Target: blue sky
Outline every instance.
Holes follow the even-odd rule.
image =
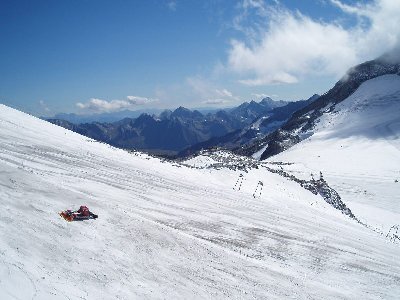
[[[0,5],[0,102],[37,115],[53,115],[59,112],[94,113],[116,111],[125,109],[172,108],[182,105],[189,108],[232,106],[251,99],[259,100],[267,95],[275,99],[296,100],[327,91],[344,73],[348,68],[367,59],[372,59],[396,46],[399,40],[398,25],[400,21],[400,1],[386,0],[363,1],[315,0],[294,1],[228,0],[199,1],[193,0],[94,1],[89,0],[53,1],[36,1],[1,0]]]

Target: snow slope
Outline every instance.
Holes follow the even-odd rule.
[[[387,235],[391,226],[400,224],[400,183],[395,181],[400,181],[400,76],[394,75],[385,75],[365,82],[348,98],[336,106],[332,112],[326,113],[321,117],[311,137],[282,153],[269,159],[269,161],[282,161],[295,163],[285,168],[298,176],[310,177],[310,173],[318,174],[321,170],[324,176],[339,193],[344,201],[361,220]]]
[[[378,299],[397,299],[400,292],[400,248],[377,233],[359,224],[328,205],[322,198],[307,191],[294,182],[267,171],[262,165],[246,171],[223,169],[198,168],[165,162],[139,153],[131,154],[94,141],[46,122],[4,106],[0,106],[0,299],[255,299]],[[84,203],[100,217],[96,220],[68,223],[57,215],[60,210],[77,207]],[[259,181],[264,183],[263,192],[254,198],[252,194]],[[233,189],[241,173],[244,177],[241,189]],[[192,162],[206,166],[210,160],[200,158]]]

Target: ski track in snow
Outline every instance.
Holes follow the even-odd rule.
[[[332,208],[321,198],[303,189],[297,184],[261,168],[251,170],[247,173],[225,169],[219,170],[191,168],[158,160],[139,153],[131,154],[91,140],[56,126],[18,112],[4,106],[0,106],[0,265],[0,299],[202,299],[206,298],[261,299],[293,298],[298,299],[396,299],[400,291],[400,248]],[[100,217],[95,221],[67,223],[56,214],[63,209],[75,208],[84,203]],[[253,199],[252,195],[260,179],[264,183],[263,194]],[[241,173],[245,175],[240,191],[232,190]]]

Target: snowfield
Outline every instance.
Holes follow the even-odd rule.
[[[206,167],[215,160],[202,156],[182,164],[165,162],[140,153],[129,153],[92,140],[0,104],[0,299],[288,299],[398,299],[400,294],[400,247],[380,234],[358,223],[326,203],[321,196],[312,194],[296,183],[269,171],[260,162],[257,168],[238,169]],[[339,189],[342,173],[325,173],[329,181],[334,179],[340,193],[345,192],[343,199],[357,216],[357,202],[365,208],[380,207],[376,214],[399,215],[394,191],[399,191],[400,183],[380,197],[369,196],[373,187],[367,187],[367,197],[358,195],[351,185],[368,179],[367,184],[375,183],[382,190],[394,184],[392,174],[380,173],[355,175],[350,167],[345,174],[350,181]],[[76,209],[83,203],[100,216],[95,220],[68,223],[58,215],[59,210]],[[398,166],[398,147],[391,158],[384,156],[382,164],[391,159],[393,169]],[[349,154],[352,146],[362,150],[365,145],[353,145],[350,139],[343,146]],[[392,146],[399,141],[388,137],[380,145]],[[264,189],[252,196],[260,180]],[[397,123],[389,123],[387,128],[393,131]],[[238,159],[227,153],[226,159]],[[362,173],[370,169],[361,165]],[[308,172],[312,168],[303,163]],[[352,193],[359,196],[347,198]]]
[[[400,225],[400,75],[385,75],[364,82],[351,96],[336,106],[334,110],[322,116],[313,132],[312,136],[277,156],[271,157],[268,161],[282,161],[295,163],[284,168],[299,177],[309,178],[311,172],[318,176],[320,170],[331,185],[341,195],[342,199],[359,219],[386,235],[392,226]]]

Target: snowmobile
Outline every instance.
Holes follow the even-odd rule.
[[[69,222],[76,221],[80,221],[99,218],[97,217],[99,216],[93,213],[85,206],[80,206],[79,210],[75,211],[70,210],[66,210],[59,213],[59,215]]]

